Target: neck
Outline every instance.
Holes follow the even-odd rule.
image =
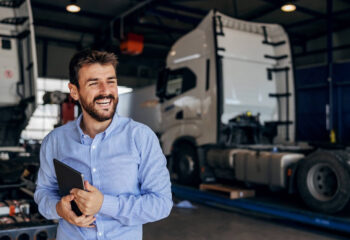
[[[99,133],[105,131],[105,130],[110,124],[112,120],[112,118],[108,120],[102,122],[98,121],[90,116],[89,114],[84,111],[83,110],[83,114],[80,126],[84,133],[88,135],[92,138],[93,138]]]

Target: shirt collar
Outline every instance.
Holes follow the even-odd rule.
[[[103,138],[107,137],[117,126],[118,119],[119,117],[117,113],[118,112],[116,112],[113,117],[112,122],[110,124],[103,133]],[[82,120],[83,114],[81,113],[77,119],[76,122],[76,126],[78,130],[81,142],[83,141],[84,136],[86,136],[80,126]]]
[[[83,143],[83,139],[85,135],[80,126],[81,120],[82,120],[82,116],[83,114],[81,113],[76,121],[76,126],[78,130],[80,139],[81,141],[81,143]]]
[[[116,111],[113,117],[112,121],[105,131],[104,132],[104,137],[106,137],[115,129],[116,129],[119,117],[117,113]]]

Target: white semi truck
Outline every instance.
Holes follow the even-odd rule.
[[[35,40],[34,33],[33,20],[30,2],[29,0],[8,0],[6,1],[0,1],[0,146],[14,146],[18,145],[21,133],[26,126],[36,106],[36,88],[37,68]]]
[[[160,102],[160,139],[163,150],[169,161],[169,168],[173,177],[180,183],[195,185],[202,181],[212,181],[216,179],[225,179],[260,185],[267,185],[274,189],[278,188],[287,190],[291,193],[297,192],[308,206],[318,211],[333,213],[343,210],[350,201],[350,159],[347,151],[318,149],[295,142],[295,95],[292,57],[288,35],[280,25],[249,22],[235,19],[215,11],[211,11],[195,29],[178,40],[172,47],[166,59],[166,68],[160,74],[156,89],[156,93]]]
[[[22,130],[25,128],[36,106],[36,89],[37,69],[35,41],[31,6],[29,0],[0,0],[0,149],[0,239],[55,239],[57,225],[54,222],[46,220],[37,213],[35,204],[31,196],[35,186],[34,182],[39,163],[38,157],[22,151],[23,149],[7,147],[10,146],[18,146]],[[8,211],[14,206],[14,214]]]

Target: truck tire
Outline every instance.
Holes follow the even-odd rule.
[[[299,193],[304,202],[311,208],[317,211],[328,213],[337,213],[344,209],[349,202],[350,196],[350,173],[348,168],[345,164],[349,156],[345,152],[335,151],[318,151],[308,156],[308,157],[300,162],[297,172],[297,184]]]
[[[192,186],[198,186],[200,181],[199,172],[199,163],[195,147],[191,144],[186,143],[182,143],[177,145],[174,149],[173,156],[174,166],[174,170],[177,176],[177,182],[181,184]]]

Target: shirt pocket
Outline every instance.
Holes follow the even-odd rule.
[[[139,159],[137,156],[127,155],[120,155],[110,158],[103,164],[105,167],[101,175],[103,184],[102,183],[102,188],[105,193],[113,195],[126,194],[130,193],[131,194],[138,194],[139,192],[138,172],[139,164]]]

